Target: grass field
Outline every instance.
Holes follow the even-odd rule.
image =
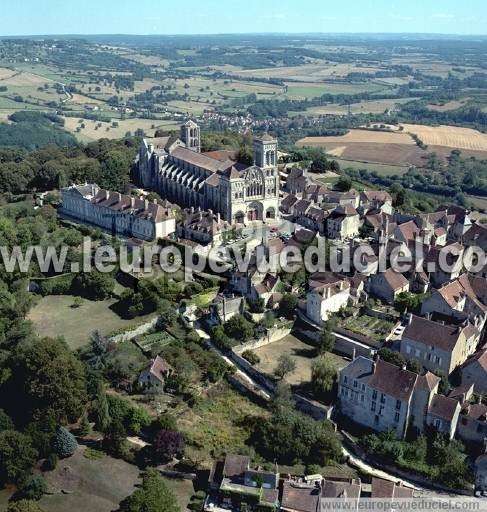
[[[131,465],[120,459],[116,459],[105,455],[96,461],[83,456],[84,447],[82,447],[71,457],[60,461],[55,470],[44,474],[51,493],[43,496],[39,503],[42,509],[51,512],[64,512],[68,510],[84,510],[92,512],[110,512],[117,509],[120,502],[134,491],[136,485],[139,481],[140,470],[135,466]]]
[[[416,125],[410,124],[403,124],[405,131],[417,135],[425,144],[433,146],[442,146],[454,149],[454,148],[478,151],[487,151],[487,134],[482,133],[474,129],[443,125],[437,126]]]
[[[93,331],[98,330],[101,334],[106,335],[116,330],[129,327],[149,320],[153,315],[146,317],[140,317],[130,320],[121,319],[110,307],[117,302],[115,298],[103,301],[94,301],[84,300],[81,306],[77,308],[72,308],[73,296],[65,295],[53,295],[41,298],[35,307],[31,309],[28,317],[34,324],[35,330],[42,336],[48,336],[52,337],[63,336],[70,347],[76,349],[86,344]]]
[[[293,385],[299,385],[310,381],[311,377],[311,367],[313,359],[316,357],[316,346],[304,342],[292,335],[289,335],[282,339],[253,351],[260,357],[260,362],[255,366],[261,371],[269,375],[272,375],[277,363],[278,357],[282,354],[289,354],[296,363],[296,370],[291,374],[286,377],[286,381]],[[342,368],[348,364],[347,360],[333,353],[328,354],[338,369]]]

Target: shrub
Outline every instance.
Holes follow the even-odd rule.
[[[54,470],[57,466],[59,459],[58,455],[55,453],[51,453],[46,459],[44,465],[45,469],[48,470]]]
[[[78,444],[74,436],[67,430],[63,427],[59,427],[56,432],[54,443],[54,448],[59,457],[64,458],[68,457],[74,454],[78,447]]]
[[[242,353],[242,357],[247,360],[250,364],[254,365],[260,363],[261,359],[260,358],[254,351],[250,350],[246,350]]]
[[[30,500],[39,500],[42,496],[47,490],[47,485],[46,481],[41,475],[31,477],[20,489],[20,493],[23,498]]]

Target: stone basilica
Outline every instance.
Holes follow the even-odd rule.
[[[136,176],[141,186],[157,192],[163,197],[183,207],[199,207],[220,214],[222,218],[232,223],[243,223],[276,218],[279,214],[279,176],[277,166],[277,140],[267,135],[254,138],[254,165],[248,166],[236,161],[234,151],[215,151],[202,153],[200,149],[200,127],[192,121],[188,121],[181,128],[180,138],[170,137],[143,139],[136,161]]]

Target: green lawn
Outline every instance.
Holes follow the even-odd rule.
[[[44,474],[53,493],[43,497],[39,503],[42,509],[51,512],[81,511],[98,512],[110,512],[118,509],[118,504],[135,490],[135,486],[139,480],[140,471],[136,466],[129,464],[122,460],[113,458],[106,455],[98,459],[94,460],[83,456],[83,447],[71,457],[60,461],[55,470]]]
[[[41,298],[35,307],[31,309],[28,317],[34,324],[36,331],[42,336],[64,336],[68,344],[72,349],[76,349],[86,344],[89,340],[91,333],[98,329],[102,335],[107,335],[117,330],[130,327],[151,319],[154,315],[127,320],[121,318],[109,307],[116,303],[116,299],[110,299],[103,301],[91,301],[84,299],[82,305],[76,309],[72,307],[74,296],[64,295],[53,295]]]

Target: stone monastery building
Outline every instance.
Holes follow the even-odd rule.
[[[188,121],[181,128],[180,138],[167,137],[143,139],[136,161],[136,176],[141,186],[156,191],[163,197],[182,206],[192,206],[219,213],[224,220],[233,223],[243,223],[276,218],[279,214],[279,176],[277,166],[277,140],[266,134],[254,139],[254,164],[250,166],[237,162],[232,151],[223,151],[201,152],[200,127],[192,121]]]

